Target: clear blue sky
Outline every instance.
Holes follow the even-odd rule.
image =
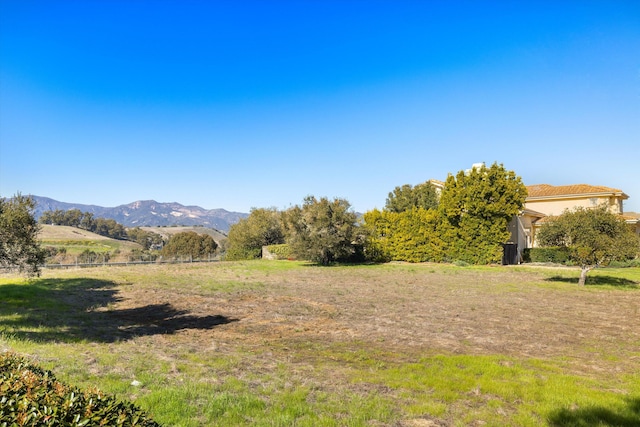
[[[252,207],[286,207],[300,203],[308,195],[346,198],[358,212],[383,207],[388,192],[400,184],[416,184],[465,169],[475,162],[501,163],[521,176],[526,184],[590,184],[620,188],[630,196],[624,210],[640,211],[640,1],[350,1],[304,0],[294,1],[62,1],[0,1],[0,197],[29,193],[68,202],[113,206],[146,199],[246,212]]]

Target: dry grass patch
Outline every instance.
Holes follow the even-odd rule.
[[[74,379],[135,399],[159,421],[179,425],[292,425],[560,425],[558,419],[570,420],[576,425],[599,415],[585,410],[606,404],[620,420],[640,421],[640,416],[626,400],[640,397],[637,369],[640,359],[640,275],[634,270],[599,272],[599,284],[582,288],[571,282],[578,271],[534,268],[470,267],[395,264],[322,268],[299,263],[258,261],[184,265],[165,265],[45,272],[45,277],[29,285],[5,278],[0,288],[18,294],[29,286],[31,306],[12,302],[0,305],[0,329],[4,331],[4,345],[34,355]],[[227,397],[228,412],[222,398],[215,410],[206,401],[213,394]],[[132,379],[141,379],[142,388],[131,388]],[[190,414],[184,421],[176,422],[178,413]]]

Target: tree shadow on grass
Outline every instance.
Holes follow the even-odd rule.
[[[550,425],[554,427],[577,427],[598,426],[635,427],[640,426],[640,398],[627,399],[627,410],[622,413],[618,413],[608,408],[602,407],[592,407],[573,410],[564,408],[554,411],[548,418]]]
[[[610,276],[598,275],[588,275],[585,284],[586,286],[593,285],[606,285],[619,287],[636,288],[640,288],[640,286],[637,282],[628,279]],[[573,277],[553,276],[544,280],[548,281],[571,283],[579,284],[579,277]]]
[[[39,342],[51,341],[56,342],[76,342],[81,341],[112,342],[130,339],[134,337],[161,334],[171,334],[184,329],[197,329],[206,330],[238,320],[219,315],[197,316],[185,310],[178,310],[169,303],[147,305],[124,309],[116,309],[115,304],[121,301],[117,287],[122,286],[110,281],[82,279],[37,279],[28,284],[12,284],[0,285],[0,332],[11,337]]]

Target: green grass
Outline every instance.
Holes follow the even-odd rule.
[[[121,329],[131,327],[127,318],[117,325],[106,315],[120,303],[119,291],[133,289],[153,295],[164,290],[183,289],[186,296],[213,296],[221,304],[230,299],[253,295],[268,296],[272,289],[284,289],[288,294],[295,292],[286,283],[297,283],[321,274],[360,279],[364,284],[387,277],[380,287],[396,286],[391,281],[426,277],[441,281],[443,286],[490,277],[504,282],[486,291],[489,298],[497,292],[523,292],[517,280],[522,279],[535,292],[596,293],[622,292],[632,297],[639,291],[640,269],[602,269],[591,272],[592,284],[580,290],[574,283],[580,272],[573,270],[550,271],[541,269],[391,264],[367,266],[338,266],[324,269],[299,262],[252,262],[183,266],[153,266],[48,272],[43,278],[30,280],[13,277],[0,278],[0,350],[11,349],[29,356],[64,381],[82,387],[96,386],[104,391],[132,401],[151,414],[155,420],[167,426],[234,425],[277,426],[379,426],[428,419],[453,425],[520,426],[640,426],[640,373],[621,364],[619,370],[577,370],[566,357],[545,358],[499,354],[454,353],[426,349],[404,352],[373,339],[325,341],[285,338],[280,340],[254,339],[221,346],[214,331],[205,346],[195,344],[178,330],[159,335],[140,328],[140,335],[126,335]],[[593,363],[615,367],[621,355],[593,344]],[[336,289],[336,297],[350,296],[351,290],[329,281]],[[609,342],[611,349],[634,346],[631,342]],[[627,337],[640,348],[640,344],[632,330]]]
[[[579,425],[583,422],[607,424],[606,417],[598,414],[603,411],[627,421],[629,425],[640,420],[640,416],[633,405],[629,404],[629,395],[640,397],[640,375],[629,375],[609,382],[608,386],[619,392],[613,392],[596,379],[563,373],[559,363],[529,359],[517,359],[499,356],[438,355],[425,358],[416,363],[408,363],[368,372],[358,380],[382,384],[400,392],[406,401],[406,411],[416,416],[426,413],[446,419],[455,419],[457,425],[470,425],[480,420],[489,425],[504,425],[507,419],[511,425],[537,426],[549,423],[556,425],[563,419],[562,425]],[[566,410],[558,410],[558,408],[575,408]]]

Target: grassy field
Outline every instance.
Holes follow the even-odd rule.
[[[0,277],[0,350],[14,350],[53,370],[60,379],[81,386],[94,386],[137,403],[163,425],[190,426],[212,425],[303,426],[640,426],[640,269],[605,269],[592,272],[587,287],[577,287],[578,269],[525,267],[464,267],[424,264],[318,267],[283,260],[100,268],[45,272],[42,278],[29,281],[13,276]]]

